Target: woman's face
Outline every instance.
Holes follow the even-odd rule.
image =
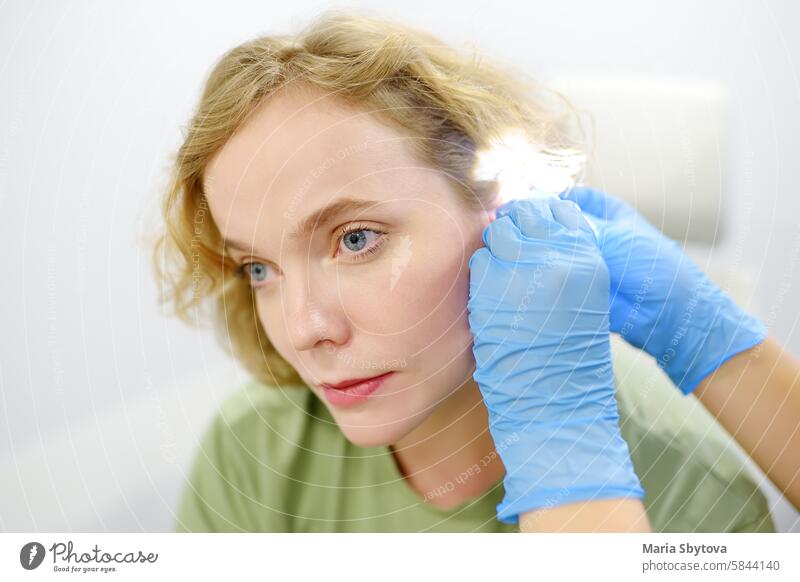
[[[255,286],[257,313],[272,344],[326,405],[348,439],[360,446],[391,445],[412,431],[465,382],[471,382],[474,362],[467,310],[470,256],[482,245],[481,234],[492,209],[480,212],[468,210],[444,175],[416,160],[407,149],[407,137],[369,114],[313,92],[286,91],[270,98],[211,160],[206,173],[205,190],[212,215],[235,261],[245,266],[245,279]],[[321,384],[376,376],[391,372],[371,396],[343,402],[329,398]],[[340,211],[317,214],[331,205]],[[344,200],[358,202],[346,207]]]

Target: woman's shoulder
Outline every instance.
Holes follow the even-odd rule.
[[[685,396],[676,389],[650,356],[631,347],[615,337],[612,349],[619,407],[621,432],[630,448],[632,460],[646,493],[644,503],[656,531],[775,531],[766,498],[746,465],[743,454],[734,440],[694,396]]]
[[[296,424],[296,417],[303,417],[311,404],[312,392],[303,384],[279,386],[265,384],[255,379],[251,379],[240,386],[228,395],[219,406],[213,422],[240,429],[259,423],[263,429],[265,422],[275,422],[287,424]],[[265,417],[265,413],[269,413],[269,418]]]
[[[315,417],[314,394],[305,386],[271,386],[251,379],[226,397],[205,429],[194,457],[181,500],[176,527],[177,531],[290,531],[291,516],[285,512],[284,502],[291,494],[294,483],[293,467],[303,466],[299,459],[309,449],[306,445],[315,433],[326,429]]]
[[[210,430],[218,432],[219,438],[231,441],[230,446],[242,454],[247,453],[248,462],[267,459],[271,465],[288,470],[297,466],[296,458],[309,455],[315,449],[326,449],[328,444],[338,449],[344,437],[326,408],[308,387],[303,384],[278,386],[265,384],[257,380],[251,380],[227,397],[221,405]]]

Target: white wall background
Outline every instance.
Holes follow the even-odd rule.
[[[3,266],[0,305],[0,531],[169,531],[189,459],[216,404],[246,376],[218,350],[207,331],[195,332],[158,314],[148,251],[137,242],[155,214],[154,206],[164,182],[164,170],[210,65],[223,51],[255,34],[291,30],[325,7],[362,5],[424,27],[455,43],[469,42],[546,80],[560,74],[648,74],[719,83],[730,95],[729,134],[723,146],[729,153],[717,243],[710,251],[717,264],[728,265],[754,283],[753,309],[766,320],[772,333],[800,355],[800,220],[800,37],[800,9],[794,1],[691,2],[462,0],[444,3],[414,0],[340,3],[311,1],[195,3],[15,0],[0,5],[0,257]],[[771,491],[780,528],[800,530],[797,515]]]

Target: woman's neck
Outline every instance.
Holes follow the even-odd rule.
[[[390,447],[400,471],[412,488],[422,496],[424,501],[445,509],[455,507],[468,500],[482,495],[505,474],[505,469],[499,456],[488,428],[488,414],[478,386],[471,376],[468,381],[452,394],[417,428]]]

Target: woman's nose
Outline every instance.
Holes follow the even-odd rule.
[[[300,285],[287,286],[284,299],[286,323],[290,339],[295,350],[308,350],[327,342],[337,345],[344,343],[348,340],[348,321],[339,297],[335,292],[336,285],[326,285],[308,281]]]

